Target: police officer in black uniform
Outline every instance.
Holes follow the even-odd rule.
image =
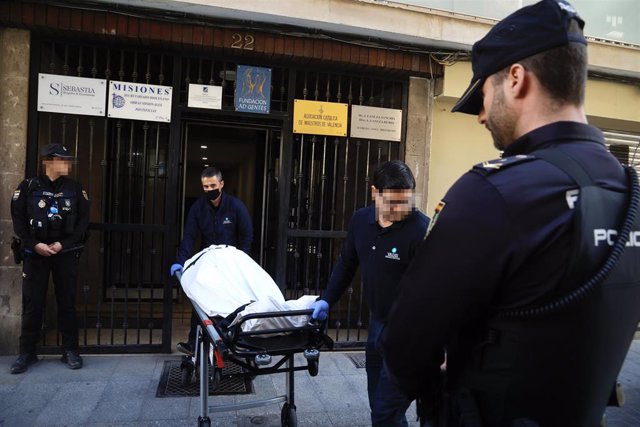
[[[635,173],[626,169],[607,151],[601,131],[587,124],[583,104],[587,73],[586,42],[582,32],[584,23],[570,4],[562,0],[545,0],[519,10],[500,22],[472,48],[473,81],[453,110],[474,115],[490,131],[497,149],[505,151],[502,158],[477,165],[454,184],[437,207],[430,229],[400,284],[401,290],[382,337],[386,365],[393,380],[410,396],[419,398],[422,417],[449,426],[599,426],[604,410],[640,318],[640,246]],[[446,376],[440,380],[446,351]]]
[[[79,257],[84,244],[89,218],[89,203],[87,194],[79,183],[67,177],[71,169],[73,157],[62,144],[48,144],[42,148],[42,175],[22,181],[13,194],[11,208],[14,232],[21,241],[23,260],[23,308],[19,358],[11,365],[11,374],[18,374],[26,371],[29,365],[37,362],[36,345],[40,335],[50,274],[53,278],[57,304],[58,328],[62,336],[63,355],[61,360],[71,369],[80,369],[83,363],[78,351],[79,340],[75,301]]]
[[[390,381],[382,362],[382,356],[376,346],[380,332],[383,328],[390,308],[398,292],[398,283],[427,231],[429,218],[414,207],[415,180],[409,167],[401,160],[392,160],[381,165],[373,175],[371,194],[374,204],[355,211],[349,223],[347,236],[322,298],[314,303],[312,317],[321,320],[326,319],[330,306],[336,303],[351,284],[359,265],[361,270],[364,296],[370,308],[370,314],[366,352],[367,386],[373,426],[408,426],[405,413],[412,401]]]

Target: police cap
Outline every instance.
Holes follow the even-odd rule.
[[[585,23],[577,14],[574,8],[565,0],[543,0],[535,4],[519,9],[499,22],[481,39],[473,45],[471,54],[473,75],[470,85],[451,111],[477,115],[482,107],[481,88],[486,78],[516,62],[547,50],[565,45],[572,42],[587,44],[582,32],[570,29],[571,20],[575,20],[582,30]]]
[[[41,152],[41,156],[47,158],[56,158],[70,160],[74,158],[69,152],[62,144],[52,143],[53,144],[48,144],[42,147]]]

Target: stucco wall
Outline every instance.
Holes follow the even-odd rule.
[[[10,212],[10,202],[13,191],[19,182],[24,179],[26,155],[28,93],[30,35],[28,31],[16,29],[0,29],[0,141],[2,148],[0,159],[0,354],[11,354],[17,352],[21,311],[21,266],[15,265],[10,248],[11,238],[13,234]]]
[[[475,116],[450,112],[457,98],[464,92],[472,76],[470,62],[460,62],[452,66],[446,67],[442,94],[435,99],[431,148],[431,156],[427,211],[429,215],[451,185],[465,172],[477,163],[499,157],[499,153],[493,146],[490,134],[484,127],[478,124]],[[640,133],[640,86],[621,82],[590,79],[587,84],[585,107],[590,123],[601,128]]]

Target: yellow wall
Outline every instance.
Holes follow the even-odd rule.
[[[426,213],[431,216],[434,208],[454,182],[474,165],[486,160],[498,158],[500,154],[493,146],[490,134],[485,128],[477,123],[476,116],[450,112],[451,108],[469,84],[472,74],[470,62],[460,62],[446,68],[441,94],[434,101],[427,207]],[[640,87],[629,84],[591,79],[587,84],[585,107],[590,123],[604,129],[617,130],[640,133]]]
[[[476,116],[450,112],[456,100],[451,98],[440,97],[435,100],[434,109],[430,163],[429,189],[427,203],[427,215],[431,216],[434,208],[454,182],[474,165],[483,161],[500,157],[499,153],[493,146],[492,139],[489,132],[477,122]]]

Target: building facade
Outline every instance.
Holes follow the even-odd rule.
[[[21,266],[13,265],[8,243],[12,233],[8,200],[19,181],[38,172],[38,147],[51,142],[62,142],[76,154],[75,177],[82,182],[92,199],[90,233],[82,258],[78,295],[82,352],[143,352],[171,350],[172,333],[188,323],[188,305],[168,274],[190,203],[201,194],[199,175],[205,165],[222,168],[226,190],[241,198],[249,209],[255,229],[252,256],[272,275],[288,298],[321,293],[341,246],[351,212],[370,203],[369,175],[383,161],[399,158],[408,162],[418,179],[418,206],[428,214],[452,182],[474,163],[499,156],[472,117],[448,113],[470,79],[469,46],[487,31],[493,20],[400,4],[352,0],[278,1],[257,1],[243,6],[213,1],[59,1],[7,1],[0,4],[0,139],[7,155],[1,159],[0,226],[0,348],[3,353],[16,353],[20,322]],[[632,162],[640,126],[639,90],[640,54],[638,46],[591,40],[591,71],[586,106],[591,121],[609,132],[622,160]],[[105,111],[94,115],[64,112],[64,107],[48,108],[37,95],[44,82],[61,81],[68,77],[105,81],[109,88]],[[358,279],[332,312],[331,330],[340,346],[360,345],[369,316]],[[166,90],[165,118],[116,113],[116,104],[124,100],[126,88],[137,91]],[[355,133],[353,114],[395,114],[394,137]],[[334,130],[325,130],[312,121],[304,127],[296,114],[316,106],[323,111],[341,107],[347,119],[337,119]],[[270,77],[260,96],[263,109],[240,107],[242,91],[260,84],[256,71]],[[42,352],[57,352],[59,343],[53,310],[48,308],[43,333]],[[213,107],[194,95],[205,88],[219,94]]]

